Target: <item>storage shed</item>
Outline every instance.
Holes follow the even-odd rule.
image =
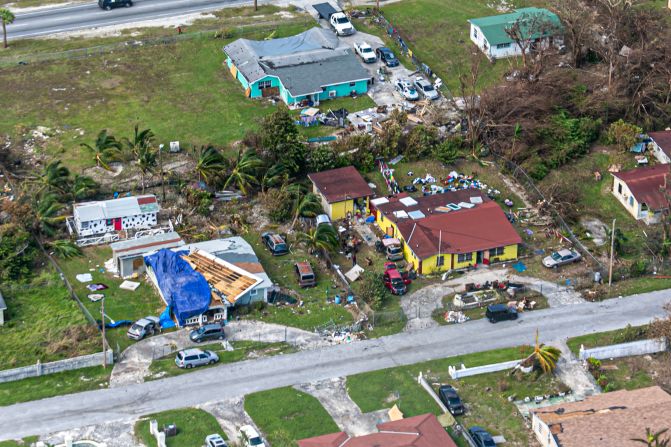
[[[183,246],[185,244],[177,232],[168,232],[165,233],[117,242],[110,245],[113,255],[113,264],[121,277],[125,278],[141,274],[145,271],[144,255],[164,248],[169,249]]]

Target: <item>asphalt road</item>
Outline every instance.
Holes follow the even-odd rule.
[[[131,8],[122,7],[107,11],[101,10],[95,2],[43,9],[25,13],[17,13],[15,22],[7,26],[8,39],[36,37],[63,32],[164,18],[215,10],[234,5],[249,4],[250,0],[136,0]]]
[[[664,315],[663,307],[671,295],[671,290],[630,296],[622,299],[613,299],[600,303],[587,303],[526,313],[518,321],[493,324],[483,320],[408,333],[292,354],[228,364],[175,377],[129,386],[62,396],[0,408],[0,440],[11,439],[119,420],[131,420],[141,415],[235,397],[258,391],[397,366],[456,355],[533,343],[535,330],[539,327],[541,339],[545,341],[559,340],[572,336],[621,328],[627,324],[638,325],[648,323],[652,318]]]

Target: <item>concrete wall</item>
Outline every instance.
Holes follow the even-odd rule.
[[[634,342],[587,349],[582,345],[579,354],[579,359],[584,360],[591,357],[598,359],[605,359],[651,354],[666,351],[668,347],[666,339],[654,339],[652,340],[643,340]]]
[[[15,381],[27,378],[40,376],[89,367],[103,365],[103,352],[46,363],[38,363],[34,365],[5,370],[0,370],[0,383]],[[113,350],[107,350],[107,361],[108,365],[113,365]]]
[[[522,360],[511,361],[468,368],[463,366],[459,369],[453,366],[449,366],[448,371],[450,375],[453,379],[457,379],[465,377],[501,371],[511,369],[517,366]]]

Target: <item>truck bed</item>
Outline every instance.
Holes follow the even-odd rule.
[[[330,3],[325,2],[325,3],[314,4],[313,7],[318,13],[320,18],[327,20],[335,13],[340,12],[334,8]]]

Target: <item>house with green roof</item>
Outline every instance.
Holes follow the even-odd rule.
[[[522,46],[528,53],[553,45],[557,46],[563,44],[563,31],[560,19],[555,13],[543,8],[529,7],[518,9],[510,13],[493,16],[471,19],[467,22],[471,24],[470,38],[483,52],[490,59],[495,59],[522,55]],[[518,40],[524,43],[520,46],[510,34],[519,36]]]

